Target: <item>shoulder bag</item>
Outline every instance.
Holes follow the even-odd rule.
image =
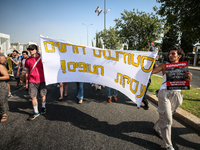
[[[29,74],[31,73],[41,58],[40,56],[37,61],[35,63]]]

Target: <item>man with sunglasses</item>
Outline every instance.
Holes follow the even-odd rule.
[[[159,135],[159,137],[163,139],[165,146],[167,150],[174,150],[173,146],[172,145],[171,136],[172,116],[177,109],[182,103],[183,99],[180,92],[182,90],[167,90],[166,79],[165,65],[164,63],[153,69],[152,74],[155,74],[161,71],[162,71],[163,75],[163,82],[159,91],[158,96],[158,106],[159,118],[157,122],[155,123],[154,128],[155,132]],[[167,60],[168,62],[166,63],[178,63],[183,61],[185,56],[185,54],[183,50],[179,47],[175,47],[171,49],[170,49],[168,53]],[[183,75],[191,81],[192,77],[192,74],[189,72],[187,72]]]
[[[30,57],[26,59],[25,63],[26,71],[26,88],[29,89],[29,93],[32,100],[32,103],[34,111],[33,115],[29,115],[31,116],[27,119],[29,120],[33,120],[40,116],[40,114],[45,114],[46,112],[46,98],[47,90],[46,88],[44,74],[43,67],[40,54],[38,52],[38,47],[34,44],[30,45],[29,45],[27,49],[28,50],[30,51]],[[37,96],[38,90],[40,93],[42,105],[41,112],[39,113],[38,109],[38,105]]]

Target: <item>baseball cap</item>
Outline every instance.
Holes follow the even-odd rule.
[[[30,49],[32,50],[34,49],[38,50],[38,49],[37,45],[33,44],[32,44],[28,46],[27,50],[31,50]]]

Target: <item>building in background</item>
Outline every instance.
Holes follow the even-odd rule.
[[[28,44],[16,43],[11,43],[11,48],[12,52],[13,50],[17,50],[20,54],[21,53],[25,50],[27,50],[27,48],[30,44],[34,44],[37,45],[37,43],[33,42],[29,42]]]
[[[26,50],[26,45],[28,44],[16,43],[11,43],[11,48],[12,52],[14,50],[16,50],[20,53],[22,53],[22,51]]]
[[[10,47],[10,35],[2,33],[0,33],[0,52],[4,54],[5,55],[7,55],[9,53]]]
[[[28,42],[28,44],[16,43],[10,43],[10,35],[2,33],[0,33],[0,53],[2,53],[7,56],[8,54],[13,52],[13,50],[17,50],[19,53],[23,53],[21,52],[27,49],[27,48],[30,44],[34,44],[37,45],[37,43],[33,42],[29,41],[31,42]],[[40,49],[39,45],[38,48]]]

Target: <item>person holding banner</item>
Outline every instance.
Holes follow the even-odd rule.
[[[149,86],[150,86],[151,82],[151,77],[150,77],[145,91],[144,94],[143,100],[142,101],[144,104],[144,109],[147,110],[149,109],[149,104],[147,99],[146,96],[147,91]],[[157,51],[158,53],[158,48],[156,48],[153,42],[151,42],[151,46],[149,50],[147,51]],[[153,68],[157,67],[159,65],[156,64],[155,63]]]
[[[78,104],[80,104],[84,101],[83,100],[84,86],[83,88],[84,84],[84,82],[76,82],[77,86],[77,90],[78,96],[77,95],[79,102],[78,100]]]
[[[108,90],[108,103],[112,103],[112,98],[113,96],[114,101],[118,101],[117,100],[118,91],[109,87],[107,88]]]
[[[63,85],[64,83],[65,88],[65,92],[64,97],[67,97],[68,83],[67,82],[61,83],[63,82],[59,83],[60,89],[60,96],[59,100],[62,101],[63,99],[63,87],[64,89]]]
[[[30,46],[26,49],[30,51],[30,57],[26,59],[25,63],[26,71],[26,88],[29,89],[29,93],[31,97],[32,101],[32,105],[34,110],[33,116],[32,114],[28,119],[29,120],[33,120],[40,116],[40,114],[45,114],[46,112],[46,98],[47,90],[46,88],[44,74],[43,67],[40,55],[38,52],[38,48],[36,45],[32,44],[33,45],[28,45]],[[41,111],[39,114],[38,107],[37,95],[39,89],[42,103],[42,105]]]
[[[144,97],[143,97],[142,101],[144,104],[144,109],[147,110],[149,109],[149,104],[147,99],[146,96],[147,91],[149,86],[150,86],[151,82],[151,77],[150,77],[145,91],[144,93]]]
[[[161,64],[153,69],[152,74],[155,74],[161,71],[162,71],[163,75],[163,82],[159,91],[158,96],[158,106],[159,118],[157,122],[155,123],[154,128],[155,132],[159,135],[159,137],[163,139],[166,149],[170,150],[174,150],[171,139],[171,132],[172,120],[172,116],[177,109],[182,103],[183,99],[180,92],[182,90],[167,90],[166,79],[165,64]],[[169,63],[178,63],[183,61],[185,56],[185,54],[183,50],[179,47],[174,47],[168,52],[167,59]],[[188,78],[190,82],[192,78],[192,75],[189,71],[184,74],[186,78]]]

